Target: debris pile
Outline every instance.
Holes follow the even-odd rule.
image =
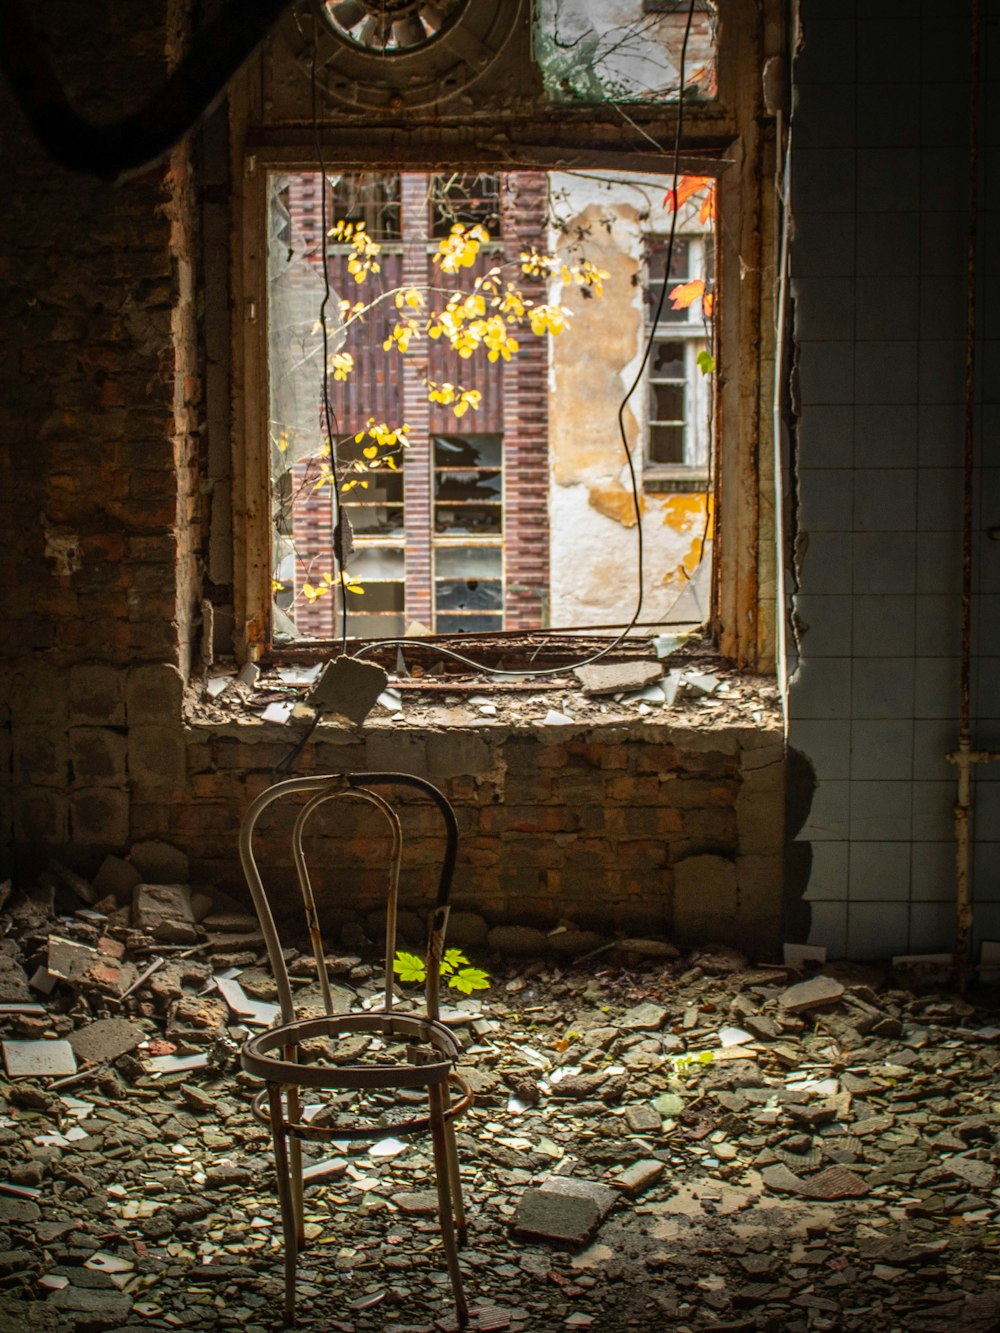
[[[995,1006],[905,987],[890,968],[761,966],[722,946],[679,957],[667,940],[622,941],[585,962],[475,956],[493,975],[489,992],[448,1005],[477,1103],[458,1128],[470,1233],[464,1261],[478,1329],[831,1330],[987,1333],[1000,1319],[995,1252],[1000,1243],[999,1038]],[[191,891],[176,852],[153,843],[106,863],[91,884],[59,866],[2,905],[0,1016],[7,1079],[0,1097],[0,1326],[6,1330],[237,1329],[261,1333],[280,1328],[281,1239],[267,1130],[250,1115],[251,1084],[238,1069],[239,1043],[277,1015],[256,921],[227,899]],[[300,1308],[313,1329],[425,1333],[454,1327],[438,1238],[428,1142],[307,1144],[306,1231],[310,1244],[300,1263]],[[337,1007],[347,1011],[379,1004],[383,969],[359,922],[348,922],[329,959]],[[318,995],[314,963],[296,953],[289,964],[300,999]]]

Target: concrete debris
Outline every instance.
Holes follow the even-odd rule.
[[[137,843],[132,846],[128,859],[139,873],[142,881],[148,884],[187,884],[189,880],[189,861],[185,853],[169,844],[154,840]]]
[[[456,914],[471,961],[492,973],[492,989],[446,1008],[477,1103],[457,1125],[470,1234],[463,1264],[477,1297],[470,1328],[551,1329],[566,1327],[868,1333],[873,1327],[986,1333],[994,1306],[991,1258],[1000,1217],[999,1011],[981,991],[961,999],[939,989],[906,989],[890,968],[830,966],[805,979],[789,965],[757,966],[736,949],[719,945],[679,954],[673,940],[612,940],[584,963],[554,952],[557,940],[577,946],[585,932],[490,926],[476,913]],[[0,1328],[24,1331],[183,1327],[201,1333],[233,1328],[279,1333],[281,1244],[267,1129],[250,1112],[255,1086],[238,1069],[238,1049],[254,1020],[267,1021],[276,999],[261,942],[242,902],[199,892],[192,944],[167,944],[130,919],[103,916],[63,886],[13,891],[4,918],[13,928],[0,942],[0,965],[45,973],[51,988],[0,1010],[6,1078],[0,1086],[0,1139],[7,1159],[0,1187]],[[370,1142],[305,1143],[307,1248],[299,1288],[314,1326],[367,1333],[452,1327],[438,1249],[430,1143],[384,1137],[373,1156]],[[363,1012],[379,1004],[385,980],[366,916],[345,912],[328,940],[338,1011]],[[307,1009],[322,1004],[309,955],[289,953],[293,987]],[[334,1126],[355,1104],[307,1094],[305,1118]],[[351,1059],[383,1058],[365,1034],[350,1034],[340,1054]],[[25,1047],[43,1048],[43,1064],[18,1063]],[[105,879],[103,896],[117,903],[121,890]],[[415,915],[409,928],[422,937],[427,920]]]
[[[133,889],[132,910],[132,924],[159,941],[176,944],[186,944],[197,943],[200,937],[195,927],[190,888],[180,884],[152,884],[140,883]]]
[[[602,696],[631,691],[638,691],[660,679],[662,675],[662,669],[657,662],[641,661],[628,661],[616,663],[598,663],[575,669],[573,673],[585,694],[590,697]]]
[[[54,1077],[74,1074],[78,1068],[72,1045],[66,1040],[48,1039],[35,1041],[6,1040],[2,1042],[3,1059],[10,1078],[30,1077]]]

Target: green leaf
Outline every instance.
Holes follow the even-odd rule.
[[[442,971],[447,974],[464,965],[469,964],[469,960],[461,950],[457,948],[446,949],[444,954],[442,966]]]
[[[403,982],[421,982],[425,980],[426,970],[424,961],[418,956],[401,951],[397,951],[393,963],[393,970]]]
[[[465,967],[449,978],[449,986],[467,995],[476,990],[489,988],[491,983],[488,973],[479,968]]]
[[[703,350],[697,355],[696,362],[702,374],[705,376],[712,374],[715,369],[715,358],[709,351]]]

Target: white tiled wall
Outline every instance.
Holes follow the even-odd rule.
[[[792,273],[797,351],[797,525],[801,554],[796,608],[799,648],[789,693],[790,744],[810,758],[818,781],[811,811],[798,837],[812,846],[812,867],[804,893],[811,912],[810,941],[857,958],[949,948],[952,939],[955,854],[952,841],[954,771],[944,758],[958,734],[964,420],[970,31],[968,0],[944,6],[924,0],[801,0],[802,47],[796,65],[793,125]],[[983,133],[986,212],[980,223],[980,333],[973,744],[1000,748],[1000,543],[985,534],[1000,523],[1000,265],[1000,170],[987,170],[1000,142],[996,82],[987,84]],[[997,938],[1000,931],[1000,771],[1000,765],[977,771],[974,874],[977,936]],[[991,75],[1000,49],[996,23],[986,17],[984,69]]]

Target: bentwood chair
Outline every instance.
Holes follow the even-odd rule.
[[[468,1324],[468,1311],[458,1259],[458,1246],[467,1239],[453,1121],[471,1105],[472,1091],[454,1070],[461,1051],[451,1031],[440,1022],[439,981],[457,846],[457,825],[453,810],[441,792],[429,782],[405,773],[366,773],[292,778],[274,785],[259,796],[248,809],[240,829],[240,856],[262,929],[280,1003],[281,1024],[246,1040],[240,1056],[244,1071],[266,1084],[253,1100],[254,1114],[271,1128],[285,1251],[285,1312],[288,1323],[295,1323],[297,1255],[305,1247],[302,1141],[376,1140],[429,1133],[432,1142],[440,1228],[459,1326]],[[306,824],[323,805],[340,800],[365,802],[389,825],[391,840],[387,878],[385,993],[381,1010],[334,1015],[317,905],[303,847]],[[393,963],[402,843],[401,820],[379,789],[410,788],[432,800],[442,818],[444,837],[439,885],[429,931],[424,1012],[398,1012],[393,1005]],[[318,1017],[299,1017],[273,913],[253,849],[254,830],[265,809],[284,798],[298,798],[298,812],[292,832],[292,852],[325,1013]],[[416,1088],[426,1091],[427,1111],[414,1116],[393,1095],[411,1095]],[[348,1051],[338,1060],[337,1047],[342,1044]]]

